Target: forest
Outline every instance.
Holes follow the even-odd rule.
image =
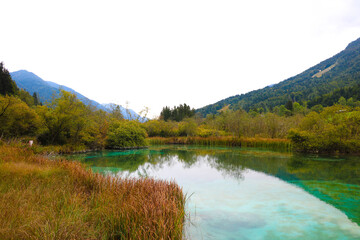
[[[287,149],[290,143],[294,151],[318,153],[329,152],[352,153],[359,152],[360,146],[360,103],[358,99],[359,85],[337,89],[329,94],[319,96],[312,101],[300,103],[289,99],[286,104],[274,106],[272,109],[252,108],[247,111],[241,108],[235,109],[224,107],[215,114],[209,114],[204,117],[185,103],[172,108],[165,106],[160,114],[159,118],[142,122],[138,120],[125,120],[122,115],[119,106],[113,106],[110,113],[82,103],[75,95],[62,90],[58,96],[54,96],[51,102],[45,105],[40,102],[37,92],[31,94],[18,88],[1,62],[0,129],[1,139],[17,138],[24,142],[31,140],[42,146],[61,146],[61,152],[71,152],[92,149],[142,147],[152,143],[183,143],[206,144],[223,144],[233,146],[266,146],[266,143],[274,143],[285,144]],[[260,142],[262,145],[251,144],[249,142]]]
[[[145,147],[151,144],[190,144],[266,148],[270,149],[320,154],[360,153],[360,117],[359,84],[338,88],[326,94],[320,95],[309,101],[297,101],[291,98],[284,102],[270,108],[260,104],[247,109],[238,105],[234,108],[228,104],[204,116],[185,103],[171,108],[165,105],[158,119],[149,120],[144,122],[140,119],[126,120],[122,114],[120,106],[114,104],[108,112],[83,103],[72,93],[62,90],[59,94],[55,94],[50,102],[42,103],[37,92],[30,93],[17,87],[4,65],[0,62],[0,178],[5,180],[0,183],[0,209],[7,217],[0,220],[0,239],[74,239],[74,235],[79,239],[183,239],[184,220],[187,216],[185,210],[186,195],[175,182],[161,181],[149,178],[133,179],[114,178],[95,173],[78,163],[61,159],[54,161],[43,154],[83,152],[87,150],[122,149]],[[35,142],[29,147],[30,140]]]
[[[146,133],[139,121],[132,121],[124,120],[119,106],[113,106],[112,111],[109,113],[84,104],[73,94],[62,90],[58,96],[54,95],[52,100],[48,105],[44,105],[39,101],[38,93],[31,94],[21,89],[18,89],[15,82],[11,78],[9,72],[5,69],[1,62],[0,83],[0,135],[2,139],[18,138],[25,142],[31,139],[42,145],[54,145],[63,146],[63,151],[73,151],[85,149],[92,149],[115,148],[141,146],[145,146]]]
[[[290,140],[294,151],[317,153],[354,153],[359,152],[360,146],[360,101],[354,102],[350,97],[347,101],[344,97],[341,97],[333,106],[328,107],[324,107],[317,105],[310,109],[297,103],[283,105],[275,107],[273,112],[269,112],[237,110],[226,110],[216,115],[209,114],[205,119],[198,116],[191,118],[187,118],[180,122],[157,120],[151,120],[143,124],[149,137],[162,137],[166,138],[177,137],[190,137],[211,138],[215,144],[220,139],[227,139],[229,145],[234,145],[235,138],[239,140],[238,145],[240,146],[252,139],[259,142],[266,142],[271,143],[275,140],[280,141],[284,139]],[[206,143],[211,144],[211,141]]]
[[[55,161],[47,155],[54,153],[67,153],[108,148],[117,149],[146,146],[146,132],[139,120],[124,120],[119,106],[112,106],[111,112],[106,112],[84,104],[73,94],[63,91],[53,97],[52,101],[46,104],[42,104],[37,93],[31,94],[18,88],[1,62],[0,67],[0,204],[0,210],[3,216],[0,220],[0,239],[182,239],[185,210],[185,196],[176,182],[151,179],[125,179],[97,174],[80,163],[59,158]],[[34,144],[30,145],[30,139]]]
[[[347,99],[352,97],[354,101],[360,100],[357,93],[351,89],[355,90],[360,82],[360,38],[348,44],[344,50],[332,57],[312,67],[297,75],[275,84],[256,90],[246,93],[230,97],[196,110],[197,113],[204,117],[208,114],[216,114],[225,107],[235,110],[242,109],[249,111],[252,109],[263,109],[266,111],[272,111],[276,106],[285,105],[288,101],[297,102],[302,105],[306,105],[310,108],[318,104],[325,106],[330,106],[338,102],[341,96]]]

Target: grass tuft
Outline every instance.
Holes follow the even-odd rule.
[[[0,239],[182,239],[185,213],[184,208],[185,198],[180,187],[173,182],[150,179],[123,179],[100,175],[85,169],[81,164],[64,160],[53,160],[37,155],[31,149],[4,144],[0,146],[0,209],[1,214],[0,223]]]

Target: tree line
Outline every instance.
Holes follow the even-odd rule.
[[[337,102],[341,96],[347,99],[352,97],[354,101],[358,101],[359,91],[356,92],[357,85],[360,84],[360,38],[348,45],[346,49],[332,57],[324,61],[295,76],[273,85],[257,90],[252,91],[244,94],[233,96],[222,100],[214,104],[209,105],[196,110],[203,118],[208,114],[216,114],[222,109],[227,106],[232,110],[243,109],[247,111],[254,109],[262,109],[266,112],[271,112],[276,106],[285,105],[288,101],[297,102],[302,105],[308,104],[310,108],[320,103],[324,107],[331,106]],[[351,90],[352,86],[354,91]]]
[[[288,100],[286,104],[275,106],[271,110],[261,107],[251,108],[247,111],[239,107],[231,109],[224,107],[215,114],[208,114],[205,118],[198,114],[186,103],[172,108],[164,107],[158,119],[149,120],[144,123],[134,120],[124,120],[119,106],[113,106],[111,112],[106,112],[84,104],[73,94],[63,91],[47,105],[40,104],[38,94],[31,95],[22,89],[18,89],[8,72],[1,63],[0,82],[1,89],[0,100],[0,138],[14,138],[35,139],[43,145],[64,145],[95,149],[146,146],[146,137],[186,137],[193,136],[205,138],[214,137],[286,139],[291,139],[296,150],[307,152],[359,152],[360,146],[360,103],[357,99],[356,91],[360,86],[351,87],[336,91],[331,95],[331,99],[340,98],[331,106],[323,106],[320,102],[310,107],[306,103],[301,103]]]
[[[164,120],[165,121],[174,121],[179,122],[186,118],[189,118],[194,116],[195,114],[195,109],[191,109],[187,104],[181,104],[178,106],[176,106],[171,109],[171,108],[167,106],[163,108],[160,114],[160,119]]]
[[[241,109],[236,110],[230,109],[224,109],[217,114],[208,114],[204,119],[200,115],[196,115],[190,118],[186,118],[179,122],[175,121],[164,121],[163,119],[153,120],[143,123],[149,137],[186,137],[193,136],[206,138],[215,137],[254,138],[283,139],[291,139],[295,151],[318,153],[325,152],[336,152],[349,153],[360,152],[360,101],[355,101],[351,98],[347,99],[341,96],[332,106],[326,107],[318,104],[309,109],[306,105],[302,105],[297,102],[288,101],[285,105],[276,106],[272,112],[267,112],[262,109],[251,109],[248,111]]]
[[[106,112],[84,104],[73,94],[62,90],[59,96],[55,97],[49,104],[45,105],[41,104],[37,93],[31,95],[24,90],[17,88],[16,83],[12,80],[8,70],[4,68],[1,62],[0,81],[0,138],[14,138],[35,139],[40,143],[44,145],[64,145],[73,146],[79,148],[115,148],[139,146],[145,146],[146,131],[141,126],[140,122],[124,120],[119,106],[114,106],[111,112]]]

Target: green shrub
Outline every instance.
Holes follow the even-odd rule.
[[[152,120],[148,121],[143,124],[146,130],[149,137],[153,137],[157,136],[164,137],[168,137],[177,136],[178,123],[170,121],[166,122],[162,120]]]
[[[312,152],[316,153],[320,152],[324,152],[328,153],[335,152],[349,153],[360,152],[360,112],[358,108],[353,109],[339,105],[325,108],[320,114],[315,112],[313,112],[307,115],[300,124],[298,128],[290,130],[288,135],[292,142],[295,150],[303,152]]]
[[[146,139],[147,135],[145,130],[141,127],[139,123],[135,121],[121,120],[123,121],[117,121],[112,124],[109,128],[107,139],[107,148],[118,148],[135,147],[146,146]]]

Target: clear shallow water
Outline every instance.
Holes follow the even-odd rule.
[[[70,156],[70,158],[80,161],[95,171],[115,176],[150,177],[161,179],[175,180],[189,197],[187,204],[187,210],[190,216],[186,228],[186,235],[190,239],[360,239],[360,157],[325,157],[297,156],[292,154],[252,149],[173,146],[155,146],[144,150],[114,151],[97,152]]]

